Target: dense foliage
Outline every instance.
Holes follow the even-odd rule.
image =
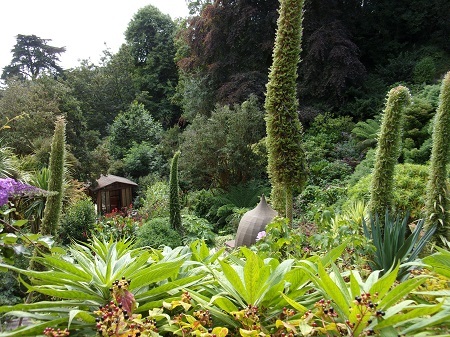
[[[437,246],[449,247],[448,200],[448,71],[450,67],[448,0],[368,1],[281,0],[252,0],[187,0],[192,16],[174,22],[151,5],[136,12],[125,31],[126,40],[117,53],[106,50],[99,65],[84,59],[74,70],[54,68],[62,48],[48,46],[46,38],[18,39],[12,64],[3,71],[5,79],[0,90],[0,319],[0,336],[200,336],[204,337],[247,336],[448,336],[450,316],[449,293],[449,253]],[[292,219],[277,216],[257,237],[256,245],[232,249],[241,217],[274,189],[269,201],[276,206],[283,183],[293,192]],[[121,175],[139,183],[132,204],[105,214],[96,214],[86,188],[102,173]],[[65,167],[54,166],[53,126],[62,115],[65,121]],[[26,50],[33,51],[39,42],[43,59],[26,60]],[[63,187],[53,187],[54,172],[64,173]],[[393,210],[385,217],[368,214],[371,208],[382,214],[387,205]],[[426,218],[439,221],[438,233],[430,240],[434,228]],[[40,272],[26,267],[30,263],[48,271]],[[52,200],[63,196],[62,203],[52,207]],[[44,234],[37,233],[44,217]],[[53,63],[42,66],[48,56]],[[396,112],[395,122],[387,115]],[[29,70],[30,76],[16,73]]]

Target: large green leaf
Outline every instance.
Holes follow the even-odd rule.
[[[22,337],[31,336],[36,337],[34,336],[42,335],[45,328],[49,326],[55,327],[67,322],[67,318],[57,318],[52,320],[46,321],[42,323],[38,323],[17,329],[10,331],[0,332],[0,337]]]
[[[376,329],[380,329],[385,327],[394,326],[400,323],[408,321],[412,319],[420,317],[429,316],[439,311],[441,307],[442,303],[441,304],[419,307],[415,308],[401,314],[393,315],[377,323],[374,327]]]
[[[417,276],[413,278],[403,282],[399,284],[389,291],[379,302],[378,306],[382,311],[387,309],[399,301],[407,295],[413,290],[415,289],[426,280],[427,276]]]

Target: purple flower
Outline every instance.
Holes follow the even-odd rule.
[[[23,183],[15,180],[11,178],[2,178],[0,181],[0,206],[1,206],[7,203],[10,197],[16,197],[31,196],[44,195],[48,194],[47,192],[34,186]]]
[[[256,241],[258,241],[264,238],[265,236],[266,238],[267,233],[264,231],[262,231],[258,233],[256,239]]]

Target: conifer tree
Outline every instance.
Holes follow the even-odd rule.
[[[174,155],[171,163],[170,180],[169,184],[170,186],[170,195],[169,199],[170,213],[170,223],[173,229],[180,231],[182,224],[180,210],[179,192],[178,177],[178,160],[180,153],[178,150]]]
[[[386,209],[390,210],[392,206],[393,194],[393,179],[394,171],[400,151],[402,120],[403,111],[410,103],[410,94],[408,89],[402,86],[398,86],[390,90],[382,118],[382,123],[376,151],[375,166],[371,186],[369,207],[372,214],[384,215]]]
[[[292,221],[293,195],[295,191],[300,192],[306,181],[305,155],[302,146],[302,127],[298,118],[297,109],[298,105],[296,88],[297,70],[301,49],[303,0],[280,0],[280,13],[277,24],[277,30],[273,55],[273,62],[270,70],[265,104],[266,114],[267,143],[268,153],[268,171],[273,189],[284,194],[285,200],[286,217]]]
[[[432,139],[432,150],[430,168],[430,173],[427,188],[426,210],[427,214],[426,226],[429,226],[437,222],[437,229],[435,234],[437,239],[441,235],[448,240],[450,240],[450,232],[448,220],[448,201],[449,193],[447,183],[447,164],[450,147],[450,143],[448,139],[450,132],[450,72],[447,72],[442,83],[441,88],[439,104],[434,123],[434,127]]]
[[[49,177],[48,188],[50,192],[54,192],[54,194],[48,197],[46,203],[40,231],[42,235],[55,235],[58,226],[61,213],[63,196],[65,156],[65,128],[66,124],[64,118],[59,117],[55,124],[55,129],[51,147],[49,170]]]

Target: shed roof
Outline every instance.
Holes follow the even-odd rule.
[[[130,180],[126,178],[113,175],[100,175],[102,176],[98,179],[97,180],[97,186],[96,186],[91,190],[95,191],[110,185],[114,183],[121,183],[134,186],[137,186],[137,184]]]

